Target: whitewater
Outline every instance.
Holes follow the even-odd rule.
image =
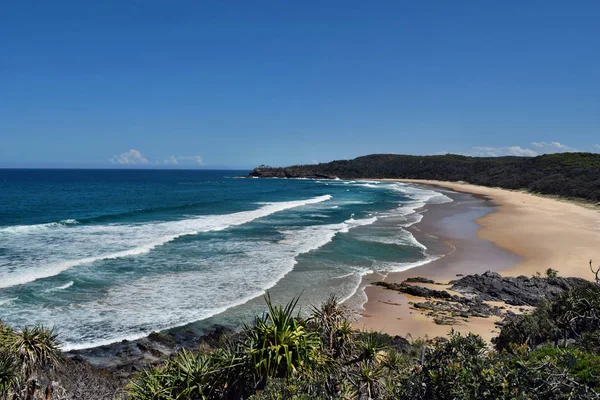
[[[56,326],[65,349],[85,348],[145,336],[150,332],[184,326],[198,330],[215,323],[238,326],[264,307],[261,297],[268,289],[275,300],[284,302],[300,294],[303,307],[318,303],[333,293],[343,300],[356,298],[364,275],[374,271],[384,274],[421,265],[434,259],[425,245],[416,240],[407,228],[419,221],[428,204],[451,201],[445,194],[400,183],[359,181],[233,179],[237,174],[231,171],[79,171],[75,173],[56,171],[32,174],[25,179],[22,171],[13,175],[3,170],[7,190],[0,200],[0,315],[4,321],[19,326],[37,324]]]

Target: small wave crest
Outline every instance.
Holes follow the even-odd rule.
[[[52,292],[66,289],[72,286],[73,286],[74,282],[73,281],[69,281],[69,282],[63,285],[59,286],[46,290],[46,292]]]
[[[18,299],[18,297],[13,297],[15,298],[1,299],[0,300],[0,306],[7,305]]]
[[[60,228],[69,226],[79,224],[80,222],[74,219],[68,219],[55,222],[41,224],[27,225],[19,225],[0,228],[0,233],[11,234],[29,233],[42,231],[52,229]]]

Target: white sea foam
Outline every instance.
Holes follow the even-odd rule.
[[[74,282],[73,281],[69,281],[69,282],[63,285],[49,289],[48,288],[47,292],[51,292],[55,291],[62,290],[66,289],[72,286],[73,286]]]
[[[16,230],[7,230],[0,232],[0,239],[7,250],[12,251],[13,255],[0,258],[0,288],[10,287],[57,275],[64,271],[79,265],[92,263],[96,261],[134,256],[144,254],[181,236],[198,234],[202,232],[217,231],[244,224],[272,214],[297,207],[320,203],[331,199],[332,195],[323,195],[311,199],[282,202],[263,203],[259,209],[223,215],[209,215],[176,221],[135,224],[83,225],[66,226],[62,223],[58,223],[63,229],[49,229],[44,225],[40,233],[40,225],[33,225],[28,228],[20,227]]]
[[[11,303],[13,298],[4,304],[13,321],[22,322],[35,320],[47,324],[60,326],[62,337],[67,349],[82,348],[142,337],[155,330],[165,329],[208,318],[257,297],[276,284],[294,269],[298,256],[321,248],[334,240],[335,236],[356,227],[376,223],[378,216],[361,219],[352,217],[341,223],[311,226],[281,231],[284,239],[271,241],[239,239],[217,240],[209,244],[211,257],[193,257],[197,242],[176,241],[177,254],[170,252],[163,272],[112,285],[94,297],[65,307],[61,306],[24,310]],[[285,203],[284,209],[328,201],[331,196],[321,196],[308,202],[263,203],[258,210],[240,213],[187,218],[179,221],[136,224],[74,225],[65,224],[15,233],[0,231],[0,240],[11,249],[20,242],[22,255],[15,273],[30,274],[26,282],[37,279],[51,267],[56,267],[52,275],[60,273],[68,262],[74,266],[108,258],[117,258],[146,253],[154,248],[183,235],[221,229],[245,223],[280,210]],[[397,190],[412,199],[388,215],[405,217],[407,223],[420,217],[418,204],[429,204],[434,197],[400,186]],[[338,281],[348,298],[361,295],[362,276],[373,272],[358,268]],[[376,264],[367,268],[378,271],[406,269],[432,261],[428,259],[412,263]],[[347,204],[369,204],[363,201],[338,203],[331,201],[326,208],[342,207]],[[382,183],[377,188],[395,188],[394,184]],[[0,272],[7,266],[0,257]],[[5,283],[4,276],[0,273],[0,288]],[[31,244],[30,249],[24,248],[23,243]],[[79,290],[76,284],[71,291]],[[60,290],[66,284],[53,289]]]
[[[0,228],[0,234],[18,234],[34,232],[42,231],[50,229],[63,228],[66,226],[78,224],[79,221],[72,219],[68,219],[57,222],[54,222],[42,224],[26,225],[19,225]]]
[[[364,236],[360,238],[363,241],[395,245],[417,247],[426,251],[427,247],[418,241],[412,234],[401,227],[392,235],[388,236]]]
[[[350,273],[338,276],[333,277],[333,279],[341,279],[351,276],[356,275],[355,271]]]
[[[1,299],[0,300],[0,306],[7,305],[18,299],[18,297],[13,297],[15,298]]]
[[[126,339],[134,339],[145,336],[152,331],[165,329],[208,318],[263,294],[293,270],[298,256],[320,248],[331,242],[335,236],[352,228],[374,222],[374,219],[348,221],[336,224],[309,226],[281,232],[284,238],[276,242],[264,241],[257,245],[255,241],[233,240],[218,240],[211,244],[215,257],[209,260],[183,256],[171,262],[195,263],[195,271],[147,276],[126,284],[110,287],[107,293],[95,300],[78,304],[67,308],[49,308],[28,311],[18,316],[25,319],[34,317],[41,323],[51,322],[61,327],[66,350],[96,346]],[[188,243],[191,252],[196,244]]]
[[[359,273],[353,273],[349,274],[344,277],[353,276],[354,278],[354,283],[353,287],[346,296],[340,299],[340,303],[343,303],[347,301],[355,295],[359,289],[362,283],[363,278],[362,280],[363,275]]]
[[[386,265],[382,265],[379,267],[383,270],[390,272],[399,272],[404,271],[424,265],[432,262],[440,258],[435,256],[427,255],[424,259],[417,261],[413,262],[399,263],[390,263]]]
[[[356,220],[352,217],[344,222],[345,227],[344,225],[340,230],[340,232],[347,232],[351,229],[355,227],[373,224],[374,223],[376,222],[378,218],[374,217]]]

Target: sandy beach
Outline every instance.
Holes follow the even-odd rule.
[[[433,186],[443,190],[449,190],[454,203],[428,206],[422,221],[411,229],[419,241],[434,236],[450,248],[439,252],[445,256],[428,264],[402,272],[388,274],[384,281],[401,282],[409,277],[423,276],[444,283],[456,278],[457,274],[482,273],[489,270],[508,276],[543,274],[549,267],[557,270],[560,275],[591,279],[589,260],[595,260],[594,265],[600,264],[600,208],[559,199],[524,192],[484,187],[461,183],[418,180],[395,180],[403,182]],[[501,318],[473,318],[456,325],[438,325],[429,317],[411,307],[410,303],[421,299],[415,298],[376,286],[368,286],[365,290],[368,299],[360,320],[356,323],[357,327],[381,331],[394,335],[418,337],[432,337],[445,335],[453,328],[458,331],[478,333],[488,340],[497,334],[497,327],[493,324]]]

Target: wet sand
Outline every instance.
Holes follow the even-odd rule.
[[[562,276],[575,276],[591,279],[588,261],[594,258],[600,262],[600,211],[574,203],[520,192],[455,183],[424,181],[409,181],[415,183],[436,186],[438,190],[454,190],[448,194],[455,202],[438,205],[428,205],[422,221],[411,228],[416,238],[427,246],[429,251],[446,255],[428,264],[405,271],[389,274],[384,280],[390,282],[401,282],[409,277],[422,276],[444,283],[457,278],[457,274],[482,273],[489,270],[508,276],[542,274],[548,268],[557,269]],[[376,286],[369,286],[364,289],[368,300],[365,304],[361,319],[354,324],[357,328],[379,330],[394,335],[418,337],[431,337],[447,335],[453,327],[456,331],[477,333],[488,340],[498,333],[495,324],[500,318],[471,318],[456,325],[436,325],[432,318],[412,308],[409,303],[424,300],[405,295]]]

